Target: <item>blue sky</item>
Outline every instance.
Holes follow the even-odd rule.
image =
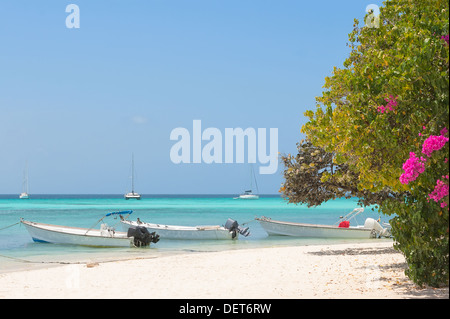
[[[203,128],[214,127],[223,131],[227,128],[278,128],[278,148],[281,153],[296,152],[296,143],[303,137],[299,130],[305,122],[304,111],[315,107],[315,97],[321,94],[325,76],[330,75],[334,66],[341,67],[350,50],[345,46],[355,17],[362,22],[367,4],[380,4],[376,1],[224,0],[186,0],[44,1],[0,0],[0,194],[21,193],[23,169],[28,160],[30,193],[124,193],[130,189],[131,153],[135,155],[136,191],[145,194],[230,194],[239,193],[249,185],[249,164],[173,164],[170,159],[170,148],[176,143],[168,138],[173,128],[184,127],[191,131],[193,120],[201,119]],[[282,181],[282,164],[274,175],[257,175],[260,193],[277,193]],[[66,6],[73,3],[80,7],[80,29],[66,29]]]

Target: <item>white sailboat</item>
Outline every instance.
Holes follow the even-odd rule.
[[[124,197],[127,200],[131,199],[135,199],[139,200],[141,199],[141,195],[135,192],[134,189],[134,154],[132,154],[132,173],[131,177],[132,183],[132,191],[128,193],[125,194]]]
[[[23,188],[22,192],[19,197],[21,199],[29,199],[29,196],[28,191],[29,193],[28,186],[28,165],[26,162],[26,167],[24,171],[23,182],[22,188]]]
[[[236,199],[241,199],[252,200],[259,199],[259,195],[258,194],[259,192],[255,174],[254,173],[253,166],[251,166],[250,173],[250,188],[249,190],[245,190],[243,194],[241,194],[237,197],[233,198]],[[256,190],[257,190],[257,194],[254,194],[252,190],[253,190],[253,181],[255,182]]]
[[[247,190],[242,194],[241,194],[237,197],[234,199],[259,199],[259,195],[255,194],[252,193],[252,190]]]

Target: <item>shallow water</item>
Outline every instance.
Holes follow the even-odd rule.
[[[136,258],[157,257],[172,254],[283,246],[346,243],[362,240],[349,240],[298,238],[279,236],[268,236],[259,224],[253,218],[263,216],[278,220],[332,225],[342,216],[356,208],[356,199],[342,199],[331,201],[315,208],[290,204],[278,196],[263,196],[258,200],[235,200],[232,195],[144,195],[141,200],[124,200],[122,195],[35,195],[27,200],[21,200],[15,195],[0,195],[0,272],[4,272],[56,264],[60,262],[88,262]],[[66,245],[34,243],[23,225],[19,224],[3,229],[18,222],[22,218],[36,222],[88,228],[101,226],[95,223],[110,211],[134,210],[129,218],[162,224],[191,226],[200,225],[223,225],[229,217],[250,228],[250,236],[231,241],[217,240],[208,241],[164,240],[145,248],[98,248]],[[366,217],[379,218],[379,213],[367,207],[365,213],[356,220],[362,225]],[[104,221],[120,230],[119,218],[107,217]],[[388,218],[382,216],[384,222]]]

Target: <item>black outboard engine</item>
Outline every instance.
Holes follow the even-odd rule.
[[[239,226],[238,222],[234,220],[229,218],[225,224],[224,228],[228,229],[231,233],[232,231],[232,237],[233,239],[236,238],[237,232],[242,235],[246,237],[250,234],[249,229],[249,227],[243,228],[240,226]]]
[[[147,228],[138,226],[136,227],[131,227],[128,229],[127,236],[130,237],[134,237],[134,245],[137,247],[142,247],[150,245],[151,242],[156,243],[159,241],[159,235],[154,232],[150,233]]]

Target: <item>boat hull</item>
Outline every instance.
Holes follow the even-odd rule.
[[[238,232],[232,232],[220,226],[182,226],[166,225],[147,223],[142,223],[138,224],[137,222],[125,220],[126,221],[122,221],[122,228],[126,231],[132,226],[134,227],[139,226],[147,228],[149,232],[155,232],[159,235],[161,239],[195,240],[230,240],[238,238]]]
[[[325,225],[319,225],[296,223],[271,220],[264,218],[256,218],[269,236],[292,236],[297,237],[320,238],[353,238],[357,239],[372,238],[373,234],[372,229],[357,227],[341,228],[341,227]]]
[[[141,195],[137,193],[127,193],[129,194],[125,194],[124,197],[127,200],[131,199],[135,199],[139,200],[141,199]]]
[[[59,244],[64,244],[88,246],[107,247],[128,247],[133,246],[133,237],[128,237],[126,233],[120,232],[115,232],[114,235],[108,236],[103,234],[100,230],[61,226],[38,223],[22,220],[22,223],[25,227],[34,241],[39,242]]]
[[[254,200],[259,199],[259,196],[258,195],[250,194],[243,194],[245,195],[241,195],[237,198],[239,199],[250,200]]]

